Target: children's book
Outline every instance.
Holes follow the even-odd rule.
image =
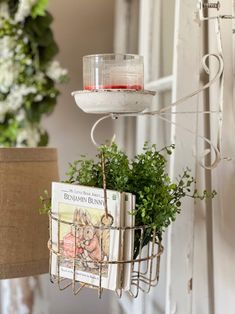
[[[59,252],[59,255],[52,253],[51,260],[51,274],[59,277],[71,279],[99,287],[99,274],[102,274],[101,286],[106,289],[115,290],[119,285],[118,264],[107,264],[103,263],[101,268],[98,261],[118,261],[120,252],[120,231],[112,229],[101,229],[101,219],[104,214],[104,193],[103,189],[84,186],[53,182],[52,187],[52,216],[59,218],[60,222],[56,220],[52,219],[51,231],[52,245],[53,250]],[[120,227],[122,211],[122,198],[121,193],[107,189],[107,199],[108,211],[113,217],[113,226]]]
[[[124,237],[123,256],[123,260],[128,261],[128,263],[124,263],[123,265],[123,269],[122,288],[126,291],[130,290],[131,286],[131,278],[132,270],[134,267],[134,263],[132,262],[134,257],[133,255],[134,247],[134,238],[135,234],[134,233],[134,229],[128,229],[128,228],[125,230]],[[135,217],[133,214],[133,212],[135,208],[135,195],[134,195],[130,193],[124,193],[124,198],[125,200],[123,214],[123,226],[127,227],[134,227]]]

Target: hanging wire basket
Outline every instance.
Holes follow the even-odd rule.
[[[63,219],[57,214],[50,211],[49,216],[49,222],[50,238],[48,242],[48,247],[50,251],[50,279],[52,283],[57,283],[60,290],[64,290],[70,286],[75,296],[85,287],[97,289],[99,298],[100,298],[104,289],[102,284],[108,269],[114,265],[117,266],[116,270],[118,274],[116,278],[116,285],[115,292],[120,298],[123,291],[128,292],[130,296],[136,298],[140,291],[148,293],[152,287],[156,286],[159,280],[160,264],[160,258],[163,251],[163,247],[158,237],[156,228],[147,225],[141,226],[118,226],[113,225],[114,219],[108,210],[105,167],[105,158],[102,153],[101,160],[103,179],[104,203],[104,212],[99,225],[86,224],[75,221],[70,221]],[[95,230],[95,234],[99,234],[99,240],[100,252],[104,252],[105,236],[112,234],[118,239],[119,253],[116,258],[110,258],[109,254],[105,256],[101,254],[99,259],[91,259],[75,251],[78,246],[77,239],[77,235],[84,234],[85,228],[90,228]],[[91,265],[95,266],[97,279],[98,284],[94,285],[88,284],[77,279],[77,271],[85,265],[88,270]],[[71,245],[73,253],[69,256],[64,252],[61,242],[61,226],[69,226],[74,233],[73,242]],[[71,279],[64,278],[61,272],[61,268],[64,263],[68,264],[72,273]],[[56,272],[52,270],[52,263],[53,255],[56,256]],[[53,243],[53,232],[57,231],[57,244]],[[53,230],[53,224],[57,227]],[[146,234],[148,239],[146,242]]]
[[[130,282],[129,289],[124,291],[129,293],[130,296],[136,298],[140,291],[148,293],[152,287],[156,286],[159,280],[160,264],[160,258],[163,251],[163,247],[156,234],[156,230],[148,226],[122,227],[116,227],[109,225],[93,226],[100,235],[100,247],[103,252],[103,236],[105,232],[113,232],[120,238],[120,248],[125,248],[126,233],[131,233],[134,235],[138,235],[139,243],[137,248],[138,252],[138,256],[134,257],[137,253],[136,248],[136,236],[132,237],[133,241],[128,247],[134,248],[130,255],[132,258],[127,260],[122,258],[115,260],[108,260],[102,259],[98,261],[93,261],[79,256],[68,257],[64,255],[62,247],[59,240],[57,249],[53,248],[52,239],[52,225],[55,221],[58,225],[58,239],[60,239],[60,229],[61,225],[68,225],[75,229],[75,234],[79,234],[81,230],[87,227],[87,225],[81,225],[61,219],[57,216],[50,212],[49,214],[50,228],[50,238],[48,245],[50,252],[50,282],[58,284],[59,290],[64,290],[69,287],[72,287],[72,290],[75,296],[85,287],[97,289],[100,298],[103,290],[102,283],[104,272],[110,265],[118,265],[119,281],[119,285],[115,291],[120,298],[124,289],[123,283],[127,268],[130,273]],[[81,264],[88,264],[95,262],[99,278],[99,282],[98,286],[87,284],[76,279],[76,272]],[[72,279],[63,278],[61,275],[61,266],[65,261],[71,265],[72,265]],[[52,254],[57,255],[57,264],[56,266],[57,274],[52,274],[51,268],[52,264]],[[151,232],[151,240],[148,244],[144,246],[144,234]],[[76,246],[76,235],[74,245]]]

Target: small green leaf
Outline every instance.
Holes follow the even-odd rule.
[[[45,16],[45,12],[46,8],[48,5],[48,0],[38,0],[36,4],[33,6],[31,15],[34,19],[35,18],[38,16]]]

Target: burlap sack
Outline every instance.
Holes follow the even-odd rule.
[[[41,205],[39,199],[45,189],[47,189],[50,195],[52,181],[58,181],[57,153],[56,149],[48,148],[0,148],[0,279],[29,276],[48,272],[48,259],[49,255],[47,246],[47,242],[49,237],[48,230],[48,216],[39,214],[38,209]]]

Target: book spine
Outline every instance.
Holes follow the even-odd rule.
[[[124,232],[124,244],[125,242],[124,251],[124,259],[125,261],[129,261],[128,263],[124,263],[123,276],[124,276],[123,283],[123,287],[124,291],[128,291],[130,289],[131,283],[131,279],[132,265],[134,265],[130,262],[133,258],[133,253],[134,235],[134,231],[131,229],[126,229]],[[134,217],[132,214],[134,203],[134,198],[132,194],[130,193],[126,193],[125,203],[124,218],[124,223],[125,227],[133,227],[134,225]]]

